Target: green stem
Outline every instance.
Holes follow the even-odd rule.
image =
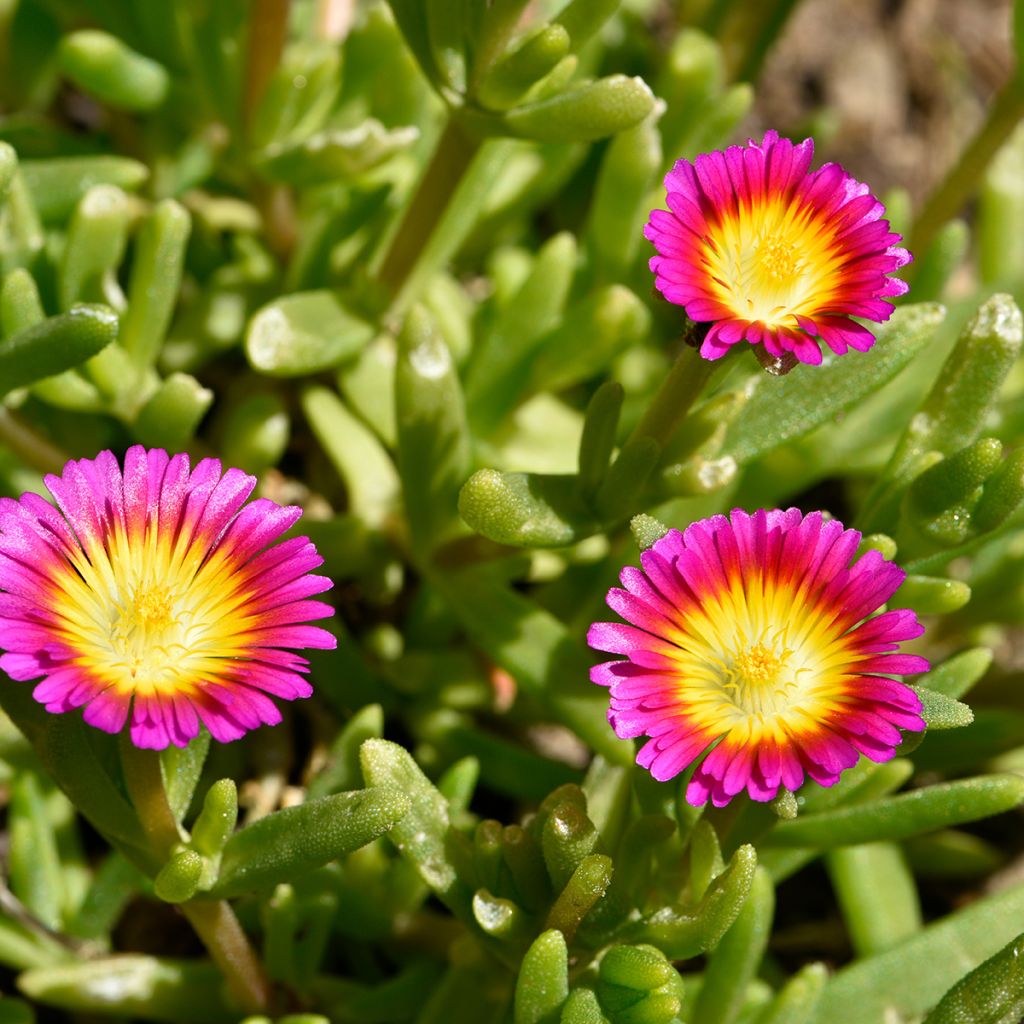
[[[475,223],[486,196],[507,157],[510,142],[493,141],[483,144],[468,135],[454,119],[449,119],[435,149],[434,153],[376,271],[376,278],[388,288],[394,297],[390,313],[393,318],[401,315],[425,283],[457,250]]]
[[[131,741],[128,733],[121,733],[121,758],[126,787],[152,851],[161,862],[168,858],[176,845],[182,841],[182,836],[167,800],[165,785],[159,755],[156,751],[138,749]]]
[[[247,47],[245,74],[244,112],[243,121],[246,133],[251,133],[253,121],[267,86],[280,63],[287,37],[290,0],[254,0]]]
[[[697,399],[719,364],[701,357],[697,349],[686,343],[628,440],[634,441],[644,437],[653,438],[660,446],[664,447]]]
[[[225,901],[209,901],[198,899],[183,904],[179,907],[224,975],[234,996],[247,1012],[262,1012],[268,1007],[271,995],[270,984],[262,967],[229,904]],[[183,837],[168,802],[159,754],[155,751],[137,749],[124,732],[121,742],[121,759],[128,793],[153,852],[159,862],[164,863]]]
[[[461,180],[477,151],[477,144],[468,138],[453,118],[449,118],[439,138],[432,156],[378,269],[377,278],[396,292],[402,288],[420,254],[446,210]]]
[[[230,905],[224,900],[211,901],[193,900],[181,905],[180,909],[204,944],[215,962],[227,980],[233,994],[243,1008],[250,1012],[261,1012],[266,1010],[271,1000],[271,987],[262,966]]]
[[[1006,85],[996,98],[982,127],[955,165],[928,199],[910,231],[907,244],[911,251],[921,257],[939,229],[959,212],[976,187],[993,156],[1007,139],[1024,114],[1024,88],[1016,79]]]

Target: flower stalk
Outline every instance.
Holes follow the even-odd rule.
[[[229,904],[223,900],[216,901],[193,899],[179,906],[224,976],[234,996],[247,1012],[262,1012],[270,1005],[271,987],[264,970]],[[158,751],[137,749],[124,733],[121,738],[121,756],[125,782],[133,805],[157,861],[165,862],[182,837],[169,805]]]
[[[908,245],[912,252],[924,253],[942,226],[958,213],[974,191],[996,153],[1006,141],[1024,115],[1024,86],[1015,78],[1002,89],[989,110],[986,120],[958,161],[928,199],[909,232]]]
[[[454,118],[449,117],[438,140],[430,160],[382,259],[377,274],[378,279],[396,293],[401,291],[432,234],[445,214],[462,179],[477,153],[480,144],[468,137]]]
[[[393,295],[388,317],[396,331],[398,322],[432,276],[454,257],[476,222],[484,203],[514,144],[510,140],[494,139],[483,142],[473,136],[454,118],[449,118],[421,180],[379,263],[375,277]]]
[[[699,350],[690,343],[696,332],[697,325],[691,323],[684,338],[684,345],[669,372],[661,384],[631,435],[630,440],[636,441],[642,438],[652,438],[663,448],[696,401],[717,368],[717,364],[701,357]]]

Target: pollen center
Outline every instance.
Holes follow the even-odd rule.
[[[761,243],[758,248],[758,254],[760,267],[765,274],[772,279],[779,282],[787,280],[793,277],[797,269],[797,254],[795,246],[790,242],[774,238],[768,238]]]
[[[170,591],[165,587],[157,585],[148,587],[139,587],[125,603],[116,607],[110,637],[112,651],[133,678],[143,674],[154,680],[164,674],[173,664],[176,648],[178,659],[184,652],[182,647],[183,631]]]
[[[731,658],[727,656],[722,663],[725,670],[720,680],[723,693],[737,714],[769,718],[788,711],[801,692],[796,680],[796,659],[793,651],[777,640],[773,643],[758,642],[750,646],[742,646]]]
[[[759,643],[737,656],[733,666],[738,679],[748,685],[770,684],[775,680],[784,664],[787,652],[783,652],[783,657],[779,657],[774,651]]]
[[[166,589],[158,586],[150,589],[142,590],[136,593],[132,608],[126,617],[130,620],[132,625],[146,629],[162,630],[172,621],[171,602],[170,597]]]
[[[814,317],[829,300],[837,271],[831,228],[826,224],[812,220],[782,201],[764,201],[726,212],[710,225],[706,238],[705,265],[710,277],[711,293],[739,319],[772,327],[798,328],[800,316]]]

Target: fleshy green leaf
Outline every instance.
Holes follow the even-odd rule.
[[[553,884],[557,892],[564,887],[585,858],[596,851],[599,837],[595,827],[583,808],[567,801],[553,809],[544,822],[540,837],[542,852]]]
[[[177,302],[183,273],[185,252],[191,228],[191,219],[187,211],[174,200],[168,199],[157,204],[139,231],[128,295],[128,307],[122,320],[120,342],[138,366],[144,368],[155,363]]]
[[[513,1020],[515,1024],[557,1024],[560,1010],[568,996],[569,988],[567,950],[565,939],[560,931],[552,928],[538,936],[523,958],[515,988]]]
[[[440,81],[438,70],[434,61],[427,20],[427,6],[420,0],[389,0],[389,5],[406,43],[414,55],[421,69],[428,79],[436,83]]]
[[[621,4],[621,0],[571,0],[558,15],[557,22],[566,29],[572,41],[574,51],[578,51],[585,43],[599,31],[607,20],[617,11]]]
[[[559,547],[571,544],[593,533],[598,527],[579,494],[575,476],[528,473],[506,473],[491,469],[477,470],[459,492],[458,507],[461,517],[472,529],[498,543],[532,547]]]
[[[614,446],[624,394],[622,386],[615,381],[606,381],[596,391],[588,404],[579,446],[577,484],[578,494],[589,503],[595,496],[608,469]]]
[[[999,868],[1005,862],[1005,855],[998,847],[970,833],[957,830],[944,830],[931,834],[912,838],[903,842],[903,850],[915,874],[921,878],[954,879],[967,879],[984,877]]]
[[[757,867],[757,856],[752,845],[738,847],[725,871],[717,877],[698,905],[690,911],[670,906],[654,912],[645,920],[629,926],[623,934],[631,940],[651,942],[672,959],[687,959],[714,948],[737,919],[751,891]]]
[[[553,70],[569,51],[570,39],[568,32],[559,24],[543,25],[524,38],[503,56],[483,77],[478,90],[479,101],[485,106],[494,110],[505,110],[518,102],[531,87]]]
[[[470,442],[461,387],[450,353],[431,316],[419,305],[409,311],[399,343],[399,355],[395,381],[398,442],[398,462],[406,511],[414,543],[424,556],[449,529],[456,517],[459,490],[468,475],[470,462]]]
[[[930,786],[870,803],[800,817],[795,821],[781,822],[766,839],[771,845],[816,847],[823,849],[887,839],[901,839],[926,831],[980,819],[1012,809],[1024,801],[1024,779],[1010,774],[996,774]]]
[[[5,200],[9,189],[13,181],[18,165],[17,155],[13,147],[6,142],[0,141],[0,204]]]
[[[354,128],[340,129],[325,129],[295,143],[271,144],[257,157],[262,172],[271,178],[301,187],[308,187],[357,177],[373,169],[394,155],[408,149],[419,137],[419,130],[413,126],[387,128],[375,119],[371,118]]]
[[[184,747],[171,746],[160,753],[161,767],[169,805],[176,819],[180,822],[188,811],[206,759],[210,744],[210,734],[204,729]]]
[[[627,764],[633,761],[632,746],[617,739],[608,726],[606,718],[607,695],[578,684],[589,674],[590,658],[563,623],[532,601],[497,583],[484,572],[472,571],[438,574],[436,583],[474,643],[514,676],[520,685],[598,752],[616,764]]]
[[[126,191],[135,191],[145,184],[149,176],[149,169],[143,164],[123,156],[95,156],[65,157],[42,160],[25,160],[20,163],[20,171],[37,212],[45,223],[57,223],[67,218],[86,194],[96,185],[110,185]]]
[[[917,301],[941,300],[948,280],[955,270],[961,265],[970,244],[970,229],[964,220],[954,219],[943,225],[937,232],[924,253],[916,263],[913,281],[913,295]]]
[[[389,831],[410,811],[410,797],[398,789],[375,786],[365,790],[334,795],[282,810],[266,816],[233,835],[224,848],[218,879],[210,896],[226,898],[257,890],[267,890],[280,883],[303,877],[304,873],[354,851]]]
[[[893,491],[898,495],[907,475],[932,451],[948,457],[975,441],[982,428],[985,418],[1021,348],[1024,326],[1019,308],[1010,296],[997,294],[986,301],[964,328],[931,390],[901,438],[886,468],[867,499],[865,516],[870,529],[886,528],[891,511],[889,505]],[[904,307],[894,314],[893,320],[913,307]]]
[[[996,529],[1018,510],[1024,500],[1024,450],[1019,450],[1010,454],[985,482],[981,497],[972,509],[971,522],[974,529],[981,533]]]
[[[21,686],[0,687],[0,706],[32,744],[51,777],[92,825],[123,852],[132,862],[146,870],[156,869],[134,810],[124,796],[118,783],[106,768],[115,758],[109,748],[115,740],[93,729],[86,729],[70,715],[55,715],[48,712],[31,697],[31,687]]]
[[[923,687],[914,687],[922,702],[921,715],[927,723],[929,730],[953,729],[969,725],[974,721],[974,714],[969,706],[943,694]]]
[[[346,723],[332,743],[327,762],[318,774],[311,781],[308,787],[308,799],[314,799],[357,787],[362,779],[359,757],[359,750],[365,740],[382,737],[384,728],[384,716],[380,704],[371,704],[362,708]]]
[[[469,894],[450,860],[447,847],[449,824],[447,801],[429,781],[406,750],[397,744],[383,739],[369,739],[364,742],[360,750],[360,760],[367,785],[389,787],[388,791],[404,794],[409,804],[408,811],[390,832],[389,839],[415,869],[423,881],[451,907],[466,911],[470,902]]]
[[[653,93],[641,78],[622,75],[613,75],[542,101],[517,108],[504,115],[503,124],[509,134],[545,142],[571,142],[596,140],[637,125],[652,112],[655,102]]]
[[[640,514],[631,519],[630,526],[633,537],[638,549],[642,552],[652,547],[655,543],[669,532],[669,528],[655,518],[645,514]]]
[[[967,604],[971,596],[971,587],[962,581],[921,575],[910,575],[904,581],[899,592],[899,602],[922,615],[947,614],[955,611]]]
[[[950,990],[925,1020],[923,1024],[1003,1024],[1021,1017],[1024,1013],[1024,935],[1020,935],[1005,947],[967,975]]]
[[[281,398],[273,394],[252,394],[231,407],[224,425],[221,449],[225,464],[243,469],[249,473],[258,475],[278,463],[287,448],[291,429],[287,408]]]
[[[576,267],[577,251],[574,236],[563,231],[550,239],[540,250],[527,277],[474,352],[466,377],[466,396],[468,416],[476,431],[485,434],[494,432],[507,423],[508,416],[525,394],[540,341],[559,323]]]
[[[391,515],[400,490],[399,478],[393,462],[378,440],[344,405],[335,393],[323,387],[312,387],[302,394],[302,406],[313,430],[346,485],[351,512],[370,526],[379,527]]]
[[[992,663],[992,653],[988,648],[976,647],[960,653],[948,659],[925,675],[918,678],[918,682],[932,691],[954,699],[962,696],[980,679],[985,675]]]
[[[635,127],[617,135],[609,145],[603,159],[596,184],[587,227],[588,244],[593,256],[598,274],[607,280],[622,280],[634,264],[643,239],[643,225],[649,214],[648,196],[662,163],[661,136],[656,125],[657,111]]]
[[[114,36],[98,30],[88,29],[74,32],[64,37],[59,48],[58,61],[62,72],[84,91],[116,108],[133,111],[149,111],[161,106],[168,94],[170,80],[166,69],[157,62],[132,50]]]
[[[204,867],[204,858],[194,850],[185,848],[174,853],[154,879],[154,891],[160,899],[170,903],[182,903],[192,898],[198,890]]]
[[[650,315],[647,308],[633,292],[620,285],[611,285],[596,290],[584,300],[566,311],[562,324],[555,330],[542,338],[532,367],[531,388],[535,390],[559,391],[596,375],[623,351],[639,342],[650,330]]]
[[[252,366],[259,371],[271,376],[286,377],[309,375],[330,368],[355,355],[373,339],[374,327],[349,311],[335,293],[327,291],[312,291],[283,296],[263,307],[250,320],[245,339],[246,353]]]
[[[136,954],[123,954],[114,957],[26,971],[18,977],[18,987],[28,998],[48,1006],[83,1014],[114,1014],[118,1016],[179,1024],[185,1020],[199,1024],[230,1024],[238,1019],[237,1012],[228,1008],[223,1001],[223,977],[213,965],[192,961],[174,961]]]
[[[69,229],[59,270],[59,296],[61,309],[67,311],[76,302],[102,302],[122,308],[123,295],[114,275],[123,258],[131,214],[128,198],[121,189],[107,185],[98,185],[88,191],[77,205]]]
[[[186,446],[213,402],[215,392],[203,386],[194,376],[182,373],[174,373],[164,380],[139,411],[133,427],[135,435],[142,443],[152,447],[161,447],[171,450],[178,450]]]
[[[828,978],[828,972],[824,965],[819,963],[812,963],[802,968],[782,988],[760,1016],[756,1018],[756,1024],[808,1024],[812,1019]]]
[[[917,932],[922,927],[922,914],[915,881],[897,844],[883,842],[841,847],[826,854],[826,863],[855,952],[860,958],[887,950]]]
[[[775,897],[774,886],[767,872],[761,869],[755,872],[749,897],[735,921],[711,953],[694,1013],[694,1019],[706,1024],[730,1024],[737,1020],[745,999],[747,983],[755,977],[768,941],[774,911]]]
[[[236,785],[232,779],[221,779],[211,785],[204,798],[202,809],[192,828],[191,844],[199,853],[209,857],[219,856],[232,835],[236,826],[238,814],[238,801]]]
[[[808,432],[871,394],[893,377],[932,340],[932,336],[945,317],[945,309],[933,303],[903,307],[895,311],[890,321],[878,329],[876,341],[869,355],[852,352],[840,357],[825,355],[822,367],[798,366],[784,378],[764,378],[729,432],[725,448],[740,464],[748,462],[785,441]]]
[[[285,148],[319,131],[324,125],[336,103],[340,87],[341,51],[326,39],[297,40],[282,53],[255,112],[250,132],[250,143],[261,153],[267,145],[276,144]]]
[[[573,989],[569,995],[563,1007],[559,1020],[560,1024],[609,1024],[608,1020],[601,1011],[601,1006],[595,993],[592,989],[578,987]]]
[[[7,825],[10,844],[7,866],[11,891],[47,927],[58,931],[61,927],[61,905],[64,894],[63,880],[53,823],[48,812],[38,776],[31,772],[24,772],[15,778],[11,791]]]
[[[897,1013],[908,1018],[923,1014],[937,1004],[947,990],[963,976],[965,970],[977,965],[995,954],[1018,934],[1024,909],[1024,886],[1019,885],[975,902],[924,929],[892,949],[844,968],[828,983],[813,1024],[883,1024]]]

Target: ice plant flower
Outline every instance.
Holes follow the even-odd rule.
[[[679,159],[665,178],[668,210],[653,210],[643,232],[658,252],[650,261],[658,289],[669,301],[683,306],[692,321],[710,324],[700,350],[707,359],[721,358],[736,342],[759,344],[774,358],[789,352],[800,362],[818,364],[823,359],[817,338],[839,355],[851,348],[864,352],[874,344],[873,333],[850,317],[887,321],[893,308],[887,299],[906,293],[907,283],[890,275],[912,259],[883,216],[884,206],[838,164],[829,163],[809,173],[814,140],[795,144],[769,130],[761,141],[697,156],[693,163]]]
[[[223,472],[218,459],[203,459],[190,471],[189,457],[136,446],[126,452],[123,473],[113,453],[67,463],[61,475],[45,479],[57,507],[35,493],[0,501],[0,644],[5,650],[0,666],[14,681],[39,680],[32,695],[51,712],[65,712],[83,705],[85,722],[111,733],[120,732],[130,717],[131,742],[144,749],[186,745],[204,724],[215,739],[230,742],[262,724],[276,724],[282,717],[271,696],[288,700],[309,696],[308,662],[293,649],[334,647],[335,639],[328,631],[305,623],[333,614],[330,604],[308,599],[332,586],[329,579],[309,573],[323,562],[307,537],[278,541],[302,512],[262,498],[245,504],[257,480],[236,468]]]
[[[636,760],[661,781],[673,778],[714,745],[695,771],[685,794],[690,803],[724,805],[745,788],[754,800],[771,801],[782,787],[796,791],[806,776],[828,787],[863,754],[876,762],[890,759],[901,740],[899,729],[923,730],[920,699],[913,689],[890,676],[927,671],[926,659],[898,652],[899,643],[924,632],[912,610],[894,610],[871,616],[896,592],[906,573],[872,549],[854,562],[861,535],[816,512],[805,516],[796,508],[712,517],[667,534],[641,555],[642,569],[626,567],[620,576],[624,589],[610,589],[607,604],[630,624],[601,622],[592,626],[587,640],[593,648],[627,657],[594,666],[591,679],[610,688],[609,720],[619,737],[649,736]]]

